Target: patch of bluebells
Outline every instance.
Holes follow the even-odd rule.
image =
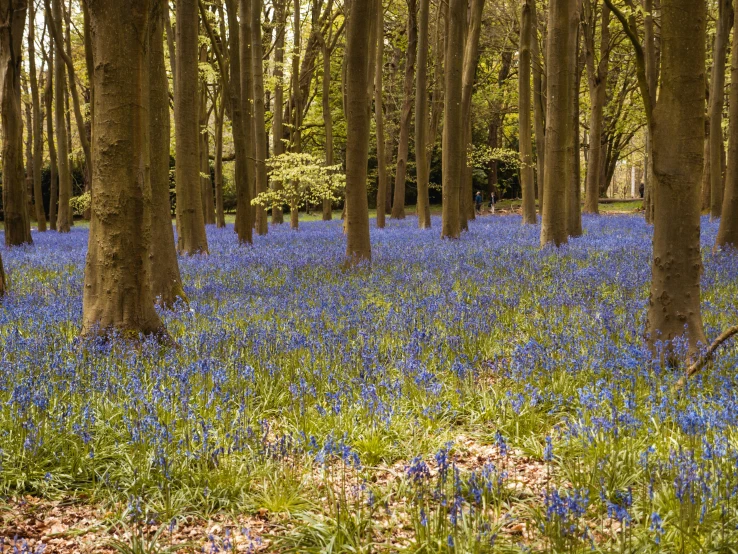
[[[426,493],[416,495],[427,524],[440,509],[451,528],[473,516],[495,536],[489,502],[504,495],[505,468],[456,470],[447,443],[457,429],[483,424],[501,453],[535,441],[554,477],[590,494],[587,517],[626,519],[633,533],[662,543],[689,532],[700,536],[705,549],[733,539],[738,512],[738,394],[735,383],[738,349],[732,344],[677,397],[671,390],[677,376],[657,364],[642,344],[650,274],[651,231],[639,216],[584,217],[585,235],[556,250],[538,248],[539,227],[522,226],[518,217],[480,218],[459,241],[442,241],[436,231],[419,231],[412,219],[372,230],[373,271],[342,272],[345,245],[340,222],[305,223],[299,232],[273,227],[250,248],[239,247],[232,229],[207,229],[211,254],[179,259],[190,308],[161,312],[178,349],[162,349],[154,340],[77,343],[87,231],[78,227],[68,234],[34,233],[34,246],[2,251],[11,291],[0,306],[0,494],[66,492],[100,486],[122,499],[163,489],[208,488],[208,500],[236,492],[209,486],[221,475],[228,484],[242,481],[266,462],[293,465],[298,454],[309,453],[315,465],[337,458],[360,470],[369,458],[386,463],[409,459],[407,478]],[[703,218],[703,317],[708,338],[738,321],[738,253],[710,251],[718,225]],[[442,490],[429,468],[444,468]],[[457,549],[464,549],[464,537],[451,533]],[[569,500],[548,498],[549,507]],[[628,503],[616,493],[630,490]]]

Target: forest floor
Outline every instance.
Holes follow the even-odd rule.
[[[679,373],[661,367],[642,344],[650,271],[651,230],[638,215],[584,218],[584,235],[559,249],[539,249],[540,226],[522,226],[518,216],[479,218],[458,241],[442,241],[437,217],[430,232],[419,230],[413,217],[372,230],[373,264],[346,273],[342,268],[345,244],[340,221],[303,223],[299,232],[273,227],[250,248],[239,247],[232,229],[208,229],[210,255],[179,259],[189,304],[161,314],[178,347],[166,348],[153,341],[78,343],[87,230],[80,224],[67,234],[33,232],[34,245],[2,252],[11,290],[0,310],[0,553],[185,552],[666,552],[723,551],[738,543],[738,348],[731,344],[681,395],[672,390]],[[703,317],[708,338],[738,320],[738,252],[710,252],[717,226],[703,218]]]

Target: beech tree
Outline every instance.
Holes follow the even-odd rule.
[[[519,115],[520,137],[520,155],[521,163],[520,174],[523,203],[522,209],[523,215],[523,224],[535,224],[537,220],[535,202],[535,189],[532,150],[531,110],[531,46],[533,39],[533,10],[532,5],[535,0],[523,0],[521,6],[521,18],[519,68]]]

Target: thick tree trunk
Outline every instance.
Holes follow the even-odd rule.
[[[407,167],[409,145],[410,127],[412,115],[414,74],[417,52],[417,0],[407,0],[408,13],[407,30],[408,41],[406,53],[403,92],[403,101],[400,119],[399,137],[393,201],[392,206],[392,219],[405,219],[405,198]]]
[[[164,45],[164,10],[169,8],[167,0],[153,0],[154,4],[151,14],[148,63],[149,77],[148,99],[149,105],[149,149],[151,184],[151,263],[155,270],[150,272],[152,297],[162,306],[173,307],[178,298],[187,301],[183,288],[178,263],[172,222],[169,183],[170,134],[169,83],[165,64]]]
[[[274,5],[277,24],[274,52],[274,58],[275,64],[273,73],[275,81],[274,104],[272,127],[273,150],[275,157],[284,153],[284,137],[283,118],[284,100],[283,75],[285,31],[285,11],[284,0],[275,0]],[[283,224],[283,210],[281,206],[273,206],[272,211],[272,224]],[[272,187],[276,190],[280,190],[282,184],[277,181],[272,181]]]
[[[370,76],[374,69],[369,67],[369,54],[372,17],[375,19],[378,0],[365,0],[352,2],[346,49],[347,69],[347,106],[346,187],[347,214],[346,219],[347,249],[347,264],[352,265],[364,260],[371,260],[371,250],[366,183],[368,159],[370,122],[370,108],[367,93]]]
[[[533,28],[532,9],[535,0],[523,0],[522,4],[520,38],[519,69],[519,104],[520,154],[521,164],[520,175],[522,194],[522,215],[524,224],[537,224],[535,200],[535,192],[534,173],[532,155],[531,117],[531,49]]]
[[[531,37],[531,47],[533,82],[533,94],[535,129],[536,165],[536,190],[539,206],[539,213],[543,214],[543,202],[544,196],[543,192],[545,163],[545,121],[546,91],[544,65],[538,40],[538,18],[536,6],[537,0],[531,2],[533,29]]]
[[[720,248],[730,245],[738,249],[738,48],[734,45],[731,51],[731,79],[729,103],[729,143],[728,148],[725,187],[721,217],[715,247]],[[734,22],[734,37],[738,37],[738,16]]]
[[[569,181],[567,211],[567,231],[570,237],[582,236],[581,200],[581,172],[580,149],[579,120],[580,113],[579,100],[582,74],[585,66],[580,62],[579,47],[579,7],[572,16],[570,31],[571,51],[572,55],[571,60],[572,65],[570,73],[571,92],[570,99],[570,129],[568,133],[569,148],[568,157],[568,168]]]
[[[420,0],[418,28],[419,42],[418,46],[417,61],[415,132],[415,144],[417,187],[417,212],[419,228],[426,229],[431,227],[429,200],[429,164],[428,160],[429,126],[427,79],[427,72],[429,41],[429,0]],[[377,79],[381,81],[381,68],[378,63],[377,74]],[[383,45],[383,37],[380,33],[379,43]]]
[[[44,207],[42,191],[43,138],[41,116],[41,109],[35,55],[35,4],[31,1],[29,12],[28,48],[30,83],[33,112],[32,118],[33,138],[33,192],[35,212],[39,232],[46,232],[46,215]]]
[[[709,154],[710,174],[710,213],[713,220],[721,217],[724,183],[722,167],[722,158],[724,151],[724,142],[722,126],[722,117],[724,102],[725,72],[726,58],[730,32],[730,27],[732,16],[732,0],[719,0],[719,14],[714,46],[709,113],[710,119],[710,150]]]
[[[569,187],[567,154],[571,104],[570,99],[571,87],[569,73],[572,66],[569,36],[570,32],[570,17],[573,12],[574,2],[570,0],[551,0],[549,7],[549,19],[547,45],[547,112],[546,145],[544,179],[544,201],[545,209],[543,213],[541,235],[541,246],[552,243],[558,246],[567,242],[568,238],[567,225],[567,191]]]
[[[594,10],[597,6],[590,0],[585,0],[587,9],[584,42],[591,108],[589,126],[589,147],[587,163],[584,212],[588,213],[597,214],[601,183],[599,179],[601,163],[603,155],[603,135],[604,110],[607,99],[607,83],[609,68],[609,44],[610,38],[609,27],[610,11],[607,5],[603,5],[600,18],[600,28],[599,61],[595,62],[595,23],[597,19]]]
[[[265,119],[265,103],[263,65],[261,13],[262,0],[252,0],[251,15],[251,33],[253,68],[253,91],[255,164],[255,191],[257,195],[267,191],[268,181],[266,163],[268,140]],[[258,206],[256,210],[256,233],[264,236],[268,231],[268,216],[266,208]]]
[[[458,238],[460,234],[460,189],[464,171],[466,154],[463,136],[464,128],[462,98],[462,88],[464,49],[464,21],[466,17],[466,0],[450,0],[448,11],[448,31],[446,35],[446,43],[445,94],[442,157],[443,178],[442,233],[442,238]]]
[[[146,45],[149,41],[149,19],[152,7],[149,0],[87,0],[90,13],[95,64],[95,126],[93,130],[94,159],[106,160],[93,166],[92,211],[83,293],[83,314],[82,335],[89,335],[116,330],[133,339],[140,333],[166,334],[165,328],[155,310],[151,288],[151,241],[152,197],[150,173],[149,132],[149,64]]]
[[[662,85],[653,116],[653,170],[656,192],[654,224],[652,279],[647,320],[647,333],[650,346],[655,350],[658,341],[670,341],[685,334],[693,354],[705,339],[700,310],[700,276],[701,272],[699,182],[702,173],[705,99],[705,37],[706,13],[705,0],[663,0],[662,5]]]
[[[219,228],[225,228],[225,223],[223,197],[223,126],[225,114],[225,104],[228,100],[224,97],[222,97],[216,111],[215,146],[215,196],[216,218],[216,226]],[[224,90],[221,95],[226,95]]]
[[[200,144],[199,107],[199,73],[198,69],[199,51],[199,31],[198,20],[199,14],[197,0],[177,0],[176,44],[177,48],[176,62],[175,111],[175,146],[176,158],[175,175],[178,251],[183,254],[208,253],[208,248],[201,194],[199,149]]]
[[[21,80],[22,48],[27,5],[26,0],[0,0],[0,74],[2,78],[0,101],[0,113],[2,121],[2,184],[5,237],[5,246],[15,246],[32,242],[27,202],[25,172],[23,156],[23,127],[21,101]]]

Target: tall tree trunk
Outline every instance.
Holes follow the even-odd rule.
[[[69,232],[71,224],[71,210],[70,203],[72,191],[71,177],[69,163],[69,147],[65,115],[66,111],[64,97],[67,86],[62,50],[62,46],[57,44],[54,50],[55,56],[55,89],[54,93],[55,109],[55,121],[58,155],[57,159],[59,183],[57,217],[57,231],[62,232]],[[61,25],[62,17],[61,0],[53,0],[52,7],[53,11],[50,21],[55,25]]]
[[[153,0],[150,25],[148,64],[149,77],[148,96],[148,119],[151,202],[151,223],[150,262],[156,269],[150,272],[152,297],[162,306],[173,307],[178,298],[187,301],[183,288],[178,262],[172,223],[169,183],[170,138],[169,83],[165,62],[164,43],[164,11],[168,9],[168,0]]]
[[[702,177],[701,192],[701,197],[700,201],[701,207],[701,211],[706,212],[710,212],[711,189],[710,166],[710,118],[708,113],[708,117],[705,118],[705,131],[703,157],[705,161]]]
[[[36,13],[35,3],[31,2],[29,6],[29,21],[28,44],[29,68],[31,93],[33,112],[32,120],[33,136],[33,190],[35,213],[38,225],[38,232],[46,232],[46,215],[44,207],[42,190],[43,137],[41,119],[41,108],[35,56],[35,17]]]
[[[392,219],[405,219],[405,197],[410,128],[413,100],[413,85],[417,52],[417,0],[407,0],[408,14],[407,28],[408,42],[406,53],[403,92],[403,101],[400,119],[399,137],[393,202],[392,207]]]
[[[203,214],[200,175],[199,149],[200,145],[199,110],[199,73],[198,69],[199,49],[198,0],[177,0],[176,44],[177,48],[176,60],[175,113],[175,138],[176,158],[175,175],[178,249],[181,254],[208,253],[208,246]]]
[[[283,140],[284,136],[283,117],[284,92],[283,83],[284,44],[285,40],[285,0],[274,0],[275,18],[277,23],[274,53],[275,64],[273,73],[275,81],[274,104],[272,127],[273,150],[275,157],[284,153],[284,145]],[[273,206],[272,211],[272,224],[283,224],[283,211],[281,206]],[[272,187],[276,190],[281,189],[281,183],[277,181],[272,181]]]
[[[223,96],[226,94],[223,90],[220,102],[216,111],[215,146],[215,188],[216,224],[218,228],[225,228],[225,223],[223,197],[223,126],[225,114],[225,104],[228,100]]]
[[[251,183],[254,178],[254,167],[252,161],[248,159],[248,129],[252,127],[248,118],[242,98],[246,94],[242,86],[242,65],[247,64],[248,59],[242,59],[238,18],[239,0],[226,0],[229,28],[229,49],[230,71],[229,82],[230,104],[235,153],[235,171],[237,202],[237,210],[234,228],[240,244],[252,244],[252,236]]]
[[[533,94],[535,129],[536,165],[536,181],[537,187],[536,191],[539,205],[539,212],[543,215],[543,204],[544,196],[543,192],[545,163],[545,123],[546,91],[544,65],[538,40],[538,28],[539,24],[536,6],[537,0],[533,0],[531,4],[533,29],[531,36],[531,47],[533,82]]]
[[[478,49],[484,0],[472,0],[469,16],[469,26],[465,42],[462,81],[462,102],[464,133],[460,137],[464,145],[464,178],[462,183],[460,211],[461,215],[461,225],[463,229],[467,228],[466,221],[474,219],[475,215],[473,200],[473,187],[472,174],[473,168],[467,164],[467,150],[471,147],[472,139],[472,126],[471,108],[473,89],[478,60]]]
[[[25,174],[23,155],[23,127],[21,101],[21,79],[22,47],[27,5],[26,0],[0,0],[0,75],[2,75],[2,88],[0,96],[0,113],[2,121],[2,155],[3,205],[6,246],[14,246],[32,242],[27,202]]]
[[[720,248],[730,245],[738,249],[738,49],[735,45],[735,37],[738,37],[738,16],[734,20],[734,45],[731,51],[731,78],[729,102],[729,143],[728,148],[725,187],[721,217],[715,247]]]
[[[574,0],[551,0],[549,7],[549,19],[547,45],[547,111],[546,145],[544,179],[544,202],[545,208],[542,219],[541,246],[552,243],[558,246],[567,242],[568,238],[567,225],[567,191],[569,187],[567,155],[571,105],[570,99],[571,87],[569,74],[572,67],[570,41],[570,19],[574,6]]]
[[[199,165],[200,187],[201,203],[203,210],[204,225],[214,224],[215,220],[213,196],[213,185],[210,174],[209,155],[210,157],[209,131],[208,133],[210,114],[207,105],[207,101],[208,97],[206,88],[208,83],[203,79],[200,83],[199,110]],[[200,63],[207,63],[207,48],[202,46],[200,52]]]
[[[54,136],[54,117],[52,117],[53,108],[54,78],[55,71],[53,42],[50,41],[50,46],[48,60],[48,68],[44,94],[44,99],[47,117],[46,118],[47,136],[50,164],[50,189],[49,212],[49,226],[51,230],[57,231],[57,226],[58,182],[58,162]]]
[[[114,329],[133,338],[140,333],[166,334],[165,329],[154,308],[151,286],[151,262],[149,258],[152,238],[151,223],[152,219],[149,140],[149,65],[146,46],[149,42],[149,19],[151,8],[150,0],[88,0],[91,22],[95,64],[95,99],[94,158],[106,161],[93,166],[92,211],[83,293],[83,335],[102,333]]]
[[[595,41],[596,3],[591,0],[585,0],[585,26],[584,39],[586,63],[591,105],[589,128],[589,147],[587,163],[584,212],[588,213],[597,214],[600,188],[600,170],[603,153],[603,133],[604,109],[607,99],[607,84],[609,68],[609,44],[610,38],[609,27],[610,11],[606,4],[602,6],[600,18],[600,32],[599,59],[596,64],[595,55]]]
[[[293,152],[300,153],[302,149],[301,145],[302,131],[302,108],[299,77],[300,73],[301,32],[300,23],[300,0],[295,0],[293,12],[293,25],[294,47],[292,58],[292,101],[291,99],[293,125],[291,146]],[[297,230],[299,226],[299,207],[294,200],[290,207],[290,220],[292,229]]]
[[[710,213],[713,220],[721,217],[724,182],[722,168],[722,157],[724,150],[724,142],[722,126],[722,117],[724,102],[725,70],[727,50],[729,40],[732,15],[732,0],[719,0],[719,14],[715,39],[713,60],[709,114],[710,120],[710,178],[711,188]]]
[[[25,119],[24,124],[26,133],[25,136],[25,197],[27,202],[27,206],[26,210],[29,217],[29,223],[35,216],[35,210],[33,190],[34,173],[33,172],[33,144],[34,140],[33,133],[33,117],[32,102],[26,100],[22,103],[25,110]],[[30,91],[28,86],[27,79],[24,78],[22,85],[22,96],[27,99],[30,98]]]
[[[265,103],[262,42],[262,24],[261,20],[262,0],[252,0],[251,18],[253,71],[253,90],[255,165],[255,193],[259,194],[267,191],[268,179],[266,166],[267,148],[267,138],[265,118]],[[265,208],[258,206],[256,210],[256,233],[264,236],[268,231],[268,215]]]
[[[651,107],[656,104],[656,91],[658,84],[658,76],[659,72],[656,45],[657,39],[653,15],[653,0],[644,0],[644,52],[646,75]],[[653,141],[652,130],[649,125],[647,132],[647,140],[646,149],[648,160],[646,168],[646,175],[644,201],[644,210],[646,222],[653,223],[655,201],[655,179],[653,173]]]
[[[442,158],[443,181],[442,230],[441,237],[446,238],[458,238],[460,234],[460,186],[463,176],[465,164],[465,141],[461,140],[464,130],[464,113],[462,103],[464,47],[464,21],[466,17],[466,0],[449,0],[447,34],[446,32],[445,79],[445,95]]]
[[[346,48],[347,70],[346,86],[347,90],[346,199],[347,208],[346,221],[347,248],[346,252],[348,265],[352,265],[364,260],[371,260],[371,248],[369,227],[368,204],[366,185],[369,144],[370,122],[370,107],[367,92],[371,74],[374,69],[369,67],[370,58],[369,49],[373,46],[370,42],[372,18],[376,18],[377,0],[365,0],[352,2]]]
[[[571,19],[570,34],[571,44],[570,48],[571,56],[570,83],[571,88],[570,99],[570,129],[568,133],[569,151],[567,156],[569,167],[568,171],[569,179],[567,211],[567,231],[570,237],[582,236],[581,202],[581,181],[579,119],[580,114],[579,99],[581,84],[581,77],[584,70],[584,64],[580,63],[579,46],[579,28],[581,0],[575,0],[577,5]]]
[[[418,28],[419,41],[417,59],[415,134],[415,143],[417,186],[418,195],[417,202],[418,226],[423,230],[431,227],[429,199],[429,164],[428,160],[429,126],[427,79],[428,51],[429,47],[429,0],[420,0]],[[381,68],[378,64],[377,73],[377,79],[381,81]],[[383,37],[380,33],[380,44],[383,43]],[[378,145],[380,140],[378,135]]]
[[[647,320],[647,333],[650,346],[655,350],[658,341],[670,341],[685,334],[692,352],[705,340],[700,310],[700,276],[701,272],[699,183],[703,162],[702,154],[704,130],[705,90],[704,86],[706,9],[705,0],[663,0],[662,5],[662,83],[657,104],[653,113],[653,170],[656,192],[654,224],[652,279]]]
[[[532,17],[534,0],[523,0],[521,17],[519,67],[519,105],[520,153],[521,165],[520,174],[522,194],[522,215],[524,224],[537,224],[537,218],[536,214],[534,173],[532,155],[531,116],[531,50],[533,27]]]

